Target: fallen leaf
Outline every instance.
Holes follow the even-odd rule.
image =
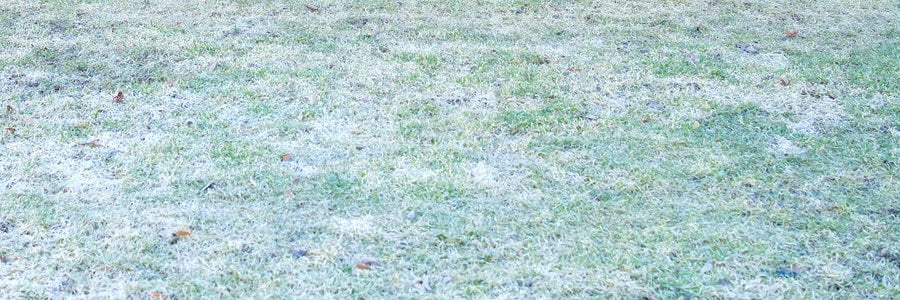
[[[113,102],[116,103],[120,103],[124,102],[124,96],[123,92],[119,91],[113,99]]]
[[[5,129],[7,133],[11,135],[15,134],[16,130],[16,129],[12,127],[9,127]]]
[[[313,12],[317,12],[320,10],[317,7],[307,3],[304,4],[304,5],[309,11]]]
[[[169,244],[174,245],[179,242],[183,240],[184,240],[192,234],[189,231],[185,230],[179,230],[174,232],[173,232],[169,241]]]
[[[281,161],[285,162],[293,160],[292,159],[292,155],[289,153],[286,152],[281,155]]]
[[[795,30],[789,30],[791,31],[786,31],[788,32],[784,35],[788,38],[795,38],[798,34],[799,33]]]
[[[161,293],[153,292],[148,292],[147,295],[148,297],[156,299],[162,298],[163,295]]]
[[[356,258],[353,262],[355,263],[355,268],[360,269],[367,270],[371,270],[373,265],[379,265],[380,263],[377,259],[367,256],[361,256]]]
[[[697,121],[693,121],[693,123],[691,125],[693,129],[697,129],[701,126],[699,122]]]
[[[14,110],[12,106],[10,105],[6,105],[6,112],[12,114]]]

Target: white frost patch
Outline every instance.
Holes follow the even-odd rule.
[[[792,141],[783,137],[779,136],[767,147],[767,152],[775,154],[787,156],[791,156],[803,154],[806,150],[798,146]]]
[[[122,179],[112,177],[112,176],[94,169],[88,163],[82,163],[72,172],[65,175],[67,178],[63,183],[64,191],[77,194],[100,193],[116,193],[120,191],[124,183]]]
[[[774,91],[766,91],[747,89],[735,86],[715,87],[711,85],[700,87],[703,92],[711,101],[731,105],[737,105],[743,103],[755,103],[764,111],[774,114],[788,114],[787,126],[793,131],[809,135],[821,134],[845,125],[847,119],[847,115],[838,99],[824,91],[820,91],[820,87],[815,85],[803,86],[793,89],[781,89]],[[804,91],[822,93],[818,97],[803,95]]]
[[[304,165],[302,166],[298,166],[295,170],[296,176],[299,178],[309,178],[313,177],[318,174],[321,173],[319,168],[315,166],[308,165]]]
[[[395,170],[392,174],[394,178],[407,183],[421,182],[437,176],[436,172],[432,170],[413,166],[406,165],[402,165]]]
[[[373,216],[367,215],[365,216],[346,218],[341,218],[337,217],[332,220],[332,226],[335,230],[344,234],[352,235],[369,236],[378,232],[378,227]]]
[[[493,188],[499,186],[499,184],[496,178],[497,176],[497,170],[494,168],[484,163],[478,163],[473,167],[469,170],[469,174],[472,180],[483,187],[488,188]]]
[[[163,238],[167,238],[171,237],[173,233],[179,230],[189,230],[191,223],[191,221],[179,216],[177,211],[174,211],[167,207],[152,207],[140,211],[140,215],[143,216],[141,225],[147,228],[152,228],[159,237]],[[190,209],[194,209],[197,205],[193,202]],[[189,209],[186,205],[183,209]]]
[[[807,134],[818,134],[839,126],[845,122],[847,117],[841,106],[833,99],[823,97],[823,99],[808,100],[808,102],[801,106],[804,108],[797,113],[797,117],[795,121],[788,124],[789,128],[797,132]]]
[[[732,58],[741,64],[753,67],[772,71],[787,68],[789,65],[789,60],[785,55],[777,53],[764,53],[757,55],[737,55]]]

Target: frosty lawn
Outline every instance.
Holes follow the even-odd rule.
[[[0,0],[0,295],[12,297],[159,298],[274,297],[399,298],[610,298],[896,298],[900,293],[900,8],[895,1],[781,0],[527,1],[50,1]]]

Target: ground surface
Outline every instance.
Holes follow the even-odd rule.
[[[896,1],[810,1],[714,0],[624,1],[315,1],[316,12],[299,1],[0,1],[0,291],[5,296],[118,298],[124,296],[171,298],[272,296],[433,297],[624,297],[677,298],[860,297],[897,298],[900,292],[900,7]]]

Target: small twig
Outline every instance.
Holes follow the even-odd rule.
[[[313,12],[317,12],[320,10],[317,7],[307,3],[304,4],[304,5],[309,11]]]
[[[198,194],[201,194],[210,189],[214,188],[215,182],[216,181],[210,181],[209,183],[204,186],[204,187],[199,190]]]
[[[98,142],[100,141],[95,139],[89,142],[82,143],[78,143],[75,145],[80,146],[87,146],[91,148],[103,147],[105,146],[101,144]]]

